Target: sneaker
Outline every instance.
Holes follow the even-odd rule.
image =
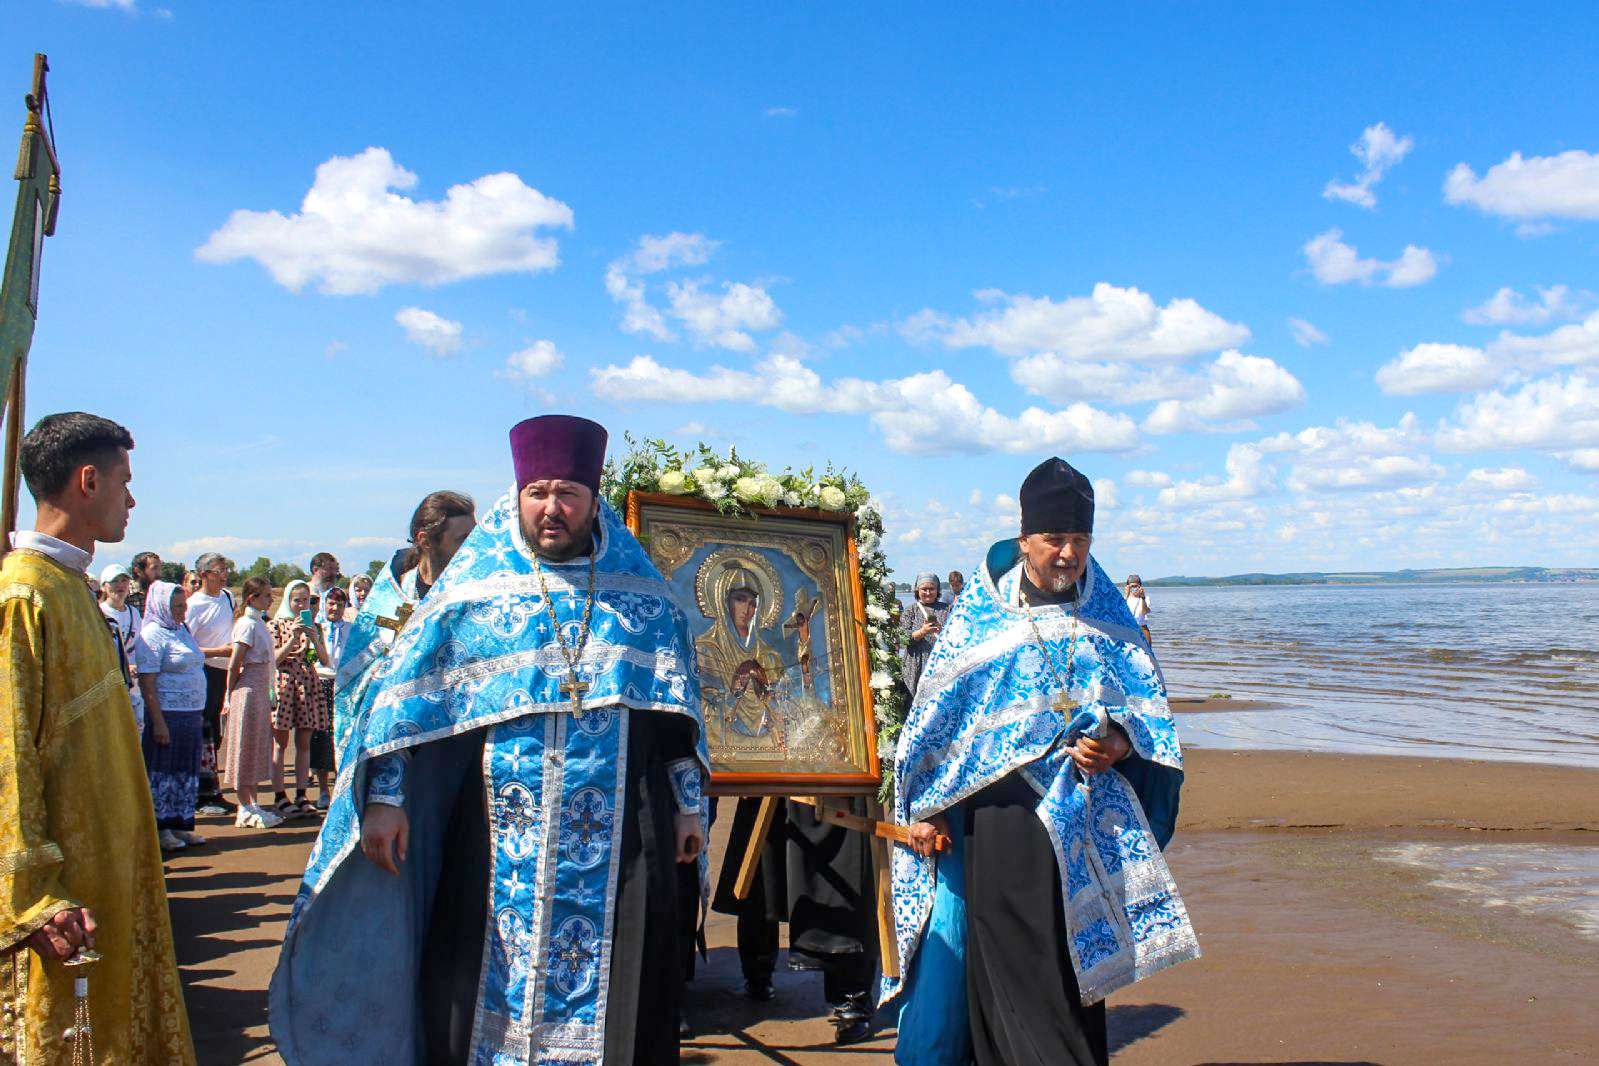
[[[282,824],[283,819],[274,813],[257,807],[245,807],[241,806],[237,814],[235,822],[236,828],[250,828],[263,829],[272,828]]]
[[[330,802],[327,793],[323,792],[316,801],[316,808],[321,811],[328,810]]]
[[[233,812],[223,803],[219,801],[210,801],[196,809],[196,814],[203,816],[224,816]]]
[[[176,831],[174,834],[188,846],[200,846],[207,843],[206,838],[192,831]]]
[[[187,843],[170,830],[161,830],[158,835],[158,841],[162,851],[177,851],[186,847]]]

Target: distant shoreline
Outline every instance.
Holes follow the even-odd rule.
[[[1340,586],[1369,587],[1387,585],[1446,584],[1580,584],[1599,583],[1599,568],[1491,567],[1443,569],[1411,569],[1386,572],[1311,572],[1278,574],[1250,573],[1220,577],[1171,576],[1145,581],[1146,587],[1311,586]]]

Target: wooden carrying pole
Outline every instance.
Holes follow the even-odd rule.
[[[867,801],[871,817],[858,816],[834,806],[840,797],[790,797],[793,801],[814,807],[817,820],[868,835],[873,860],[875,903],[881,962],[884,975],[892,979],[900,977],[900,964],[893,926],[889,842],[910,843],[909,827],[881,820],[882,809],[875,799]],[[734,898],[741,901],[748,898],[760,863],[762,850],[775,820],[778,805],[785,797],[767,796],[762,798],[747,846],[742,857],[734,887]],[[949,838],[941,834],[935,838],[935,851],[944,851],[952,845]]]

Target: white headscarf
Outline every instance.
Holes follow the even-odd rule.
[[[279,605],[273,616],[274,620],[289,620],[297,617],[290,605],[291,596],[297,586],[304,586],[309,590],[310,586],[307,581],[296,579],[291,581],[286,585]]]

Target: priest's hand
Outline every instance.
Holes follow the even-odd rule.
[[[404,862],[407,853],[409,832],[408,818],[402,807],[379,803],[367,803],[362,820],[361,849],[368,859],[389,873],[399,875],[399,864]]]
[[[676,862],[687,863],[695,861],[704,847],[703,830],[699,814],[686,814],[678,813],[674,817],[676,848]]]
[[[1093,775],[1109,769],[1128,755],[1132,749],[1130,741],[1119,725],[1112,723],[1104,739],[1099,740],[1086,736],[1080,737],[1074,746],[1068,749],[1074,762],[1083,773]]]
[[[910,846],[915,853],[923,857],[928,857],[934,854],[939,836],[949,837],[949,824],[942,814],[934,814],[930,820],[914,823],[910,828]]]
[[[72,957],[80,948],[93,948],[96,923],[89,908],[81,907],[65,910],[57,914],[28,938],[28,945],[43,958],[62,961]]]

